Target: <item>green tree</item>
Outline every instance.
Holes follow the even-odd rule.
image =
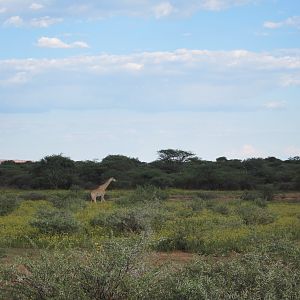
[[[70,188],[74,181],[75,177],[75,166],[74,161],[67,157],[65,157],[60,154],[56,155],[47,156],[37,163],[33,171],[36,178],[36,183],[39,187],[46,188],[52,188],[56,189],[61,188]]]
[[[196,159],[196,156],[192,152],[175,149],[164,149],[158,151],[158,158],[159,159],[154,162],[153,161],[153,166],[165,171],[168,173],[171,173],[180,171],[184,165]]]
[[[159,150],[158,152],[159,158],[157,158],[161,161],[167,162],[171,162],[182,163],[190,161],[191,159],[195,157],[195,154],[191,152],[187,151],[180,150],[176,149],[166,149],[164,150]]]

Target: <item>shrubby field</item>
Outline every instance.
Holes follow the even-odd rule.
[[[88,192],[78,189],[66,191],[40,191],[2,190],[0,198],[0,255],[2,262],[0,276],[0,298],[7,299],[300,299],[300,195],[296,193],[274,195],[272,190],[222,192],[193,190],[164,190],[151,186],[142,186],[133,191],[116,190],[108,192],[106,203],[90,203]]]

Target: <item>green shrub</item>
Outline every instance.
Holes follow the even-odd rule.
[[[128,299],[143,299],[148,294],[152,295],[156,287],[156,277],[159,273],[157,272],[158,268],[153,268],[146,264],[144,249],[144,242],[118,241],[120,242],[113,241],[103,245],[102,249],[98,251],[80,252],[69,252],[65,253],[57,252],[43,252],[40,257],[28,259],[24,258],[15,265],[11,267],[3,266],[0,276],[0,299],[47,299],[70,300],[107,299],[115,300]]]
[[[13,266],[1,265],[0,280],[0,299],[59,299],[69,300],[108,299],[115,300],[132,299],[155,300],[164,299],[168,300],[229,299],[241,300],[268,299],[300,299],[300,268],[292,263],[259,253],[254,253],[220,259],[213,257],[200,257],[187,264],[159,266],[154,262],[146,251],[148,246],[143,239],[136,240],[111,241],[103,245],[100,250],[85,252],[44,252],[39,256],[32,258],[23,258]]]
[[[210,209],[215,212],[219,213],[223,215],[227,215],[231,212],[230,211],[229,207],[224,204],[218,204],[216,205],[211,207]]]
[[[206,206],[205,200],[204,202],[201,198],[197,198],[192,200],[187,204],[188,209],[189,208],[193,210],[191,211],[198,212],[199,212],[203,210]]]
[[[254,204],[258,206],[263,208],[267,207],[268,204],[266,200],[259,198],[257,200],[256,198],[253,202]]]
[[[6,257],[7,253],[5,249],[1,248],[0,249],[0,259]]]
[[[167,200],[168,196],[167,192],[159,188],[149,185],[147,186],[138,186],[135,191],[134,191],[127,196],[120,199],[116,201],[118,204],[123,204],[145,203],[151,203],[163,201]]]
[[[13,209],[16,209],[18,205],[18,201],[16,197],[14,197],[6,195],[0,195],[0,216],[8,215],[9,214],[15,210]]]
[[[217,196],[214,192],[210,192],[200,191],[196,193],[196,195],[197,197],[202,199],[203,200],[209,200],[216,199],[217,197]]]
[[[184,268],[174,276],[170,276],[165,284],[165,291],[160,295],[161,299],[195,299],[223,299],[227,300],[232,299],[246,299],[250,300],[257,299],[299,299],[300,295],[300,271],[289,264],[284,265],[282,262],[271,259],[267,256],[259,254],[250,254],[232,260],[222,261],[212,260],[214,261],[206,261],[202,259],[192,263],[186,268]],[[156,299],[160,299],[156,295]]]
[[[270,212],[266,209],[259,207],[251,205],[243,205],[239,207],[238,207],[236,211],[240,216],[243,220],[246,225],[267,224],[272,223],[275,219],[275,215]]]
[[[285,262],[287,262],[293,265],[299,269],[300,267],[300,248],[296,244],[285,238],[284,239],[280,239],[276,237],[274,237],[257,245],[256,250],[259,254],[260,253],[267,255],[276,259],[279,259]]]
[[[34,220],[30,221],[30,225],[38,229],[41,233],[52,234],[60,234],[71,233],[75,232],[79,230],[80,226],[79,222],[67,211],[55,210],[39,210],[36,215]]]
[[[28,192],[26,193],[22,193],[19,197],[23,200],[39,201],[40,200],[48,200],[48,198],[47,194],[42,193],[38,192]]]
[[[48,200],[53,204],[53,206],[59,209],[66,209],[70,210],[75,211],[86,206],[87,203],[83,197],[75,192],[74,192],[63,195],[51,195]]]
[[[269,201],[273,200],[275,195],[275,187],[274,189],[273,185],[264,185],[260,190],[261,195],[264,200]]]
[[[256,191],[244,191],[240,198],[243,200],[250,201],[254,201],[257,199],[262,199],[266,201],[270,201],[273,200],[275,194],[275,190],[273,186],[274,185],[265,185],[261,187]]]
[[[249,201],[253,201],[261,197],[261,193],[257,191],[244,191],[241,196],[240,195],[241,200]]]
[[[187,220],[179,220],[171,224],[173,225],[172,232],[169,233],[167,237],[163,237],[158,240],[155,245],[155,249],[159,251],[172,251],[176,250],[190,252],[202,252],[203,248],[203,242],[200,236],[199,229],[195,226],[195,222]]]
[[[161,227],[165,219],[164,215],[156,209],[151,208],[150,206],[146,205],[147,206],[135,207],[137,208],[124,209],[111,213],[101,213],[89,221],[92,226],[98,226],[105,227],[109,229],[113,230],[114,233],[140,233],[144,231],[149,231],[150,229],[159,230]]]

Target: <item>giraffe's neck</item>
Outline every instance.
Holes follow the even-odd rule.
[[[98,189],[101,189],[106,190],[106,189],[109,185],[111,183],[111,179],[108,180],[108,181],[101,185],[100,185]]]

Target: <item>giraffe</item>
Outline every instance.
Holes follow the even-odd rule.
[[[100,196],[101,198],[101,202],[104,201],[105,201],[104,196],[107,188],[112,181],[116,181],[116,179],[112,177],[105,182],[105,183],[101,185],[97,188],[91,191],[91,202],[92,200],[95,204],[96,202],[96,198]]]

